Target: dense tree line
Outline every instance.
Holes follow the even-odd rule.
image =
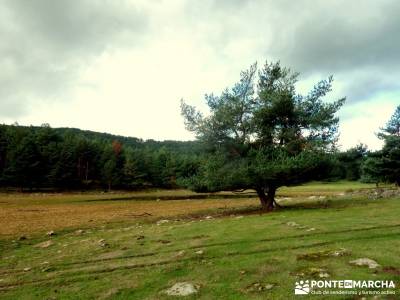
[[[198,181],[200,172],[205,172],[210,167],[210,175],[214,174],[216,184],[227,178],[234,183],[246,179],[241,172],[240,166],[223,169],[220,165],[226,163],[217,155],[210,161],[209,156],[213,149],[207,143],[193,142],[143,140],[134,138],[69,128],[52,128],[46,124],[39,127],[27,127],[16,125],[0,125],[0,187],[24,190],[39,189],[51,189],[55,190],[66,189],[139,189],[151,187],[167,188],[188,187],[201,191],[212,190],[204,187],[206,182]],[[378,136],[385,142],[381,151],[370,151],[362,144],[342,152],[332,149],[329,160],[322,166],[325,170],[319,170],[314,179],[329,180],[358,180],[375,183],[386,182],[400,184],[400,106]],[[260,168],[267,165],[260,161]],[[282,170],[275,166],[282,176]],[[286,162],[284,167],[291,167]],[[221,144],[218,151],[222,150]]]
[[[151,187],[173,188],[177,186],[180,178],[193,175],[199,167],[201,150],[199,144],[195,142],[183,142],[171,141],[159,142],[151,140],[145,141],[135,138],[124,137],[76,129],[62,128],[53,129],[46,124],[39,127],[27,127],[15,125],[0,125],[0,187],[14,187],[22,190],[27,189],[47,188],[56,189],[86,189],[90,188],[119,189],[133,189]]]
[[[380,130],[378,136],[383,142],[383,146],[381,150],[377,151],[369,151],[365,145],[361,144],[344,152],[338,152],[334,154],[335,165],[330,175],[331,180],[341,179],[352,180],[358,180],[370,183],[393,183],[400,187],[400,106],[398,106],[390,119],[387,123],[385,127]]]

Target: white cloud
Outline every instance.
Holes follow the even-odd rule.
[[[396,2],[385,0],[379,5],[375,2],[367,2],[358,14],[353,4],[347,12],[329,8],[345,5],[326,1],[311,4],[315,10],[306,9],[310,2],[279,1],[211,1],[192,2],[183,0],[155,1],[110,1],[100,6],[91,1],[83,1],[79,7],[66,0],[35,0],[24,11],[23,18],[15,18],[24,2],[16,0],[1,10],[0,32],[5,37],[0,43],[0,65],[3,71],[0,75],[0,122],[38,125],[49,122],[53,127],[67,126],[138,137],[148,139],[191,139],[192,135],[184,129],[179,107],[181,97],[205,111],[204,94],[212,92],[218,94],[237,80],[241,71],[257,60],[261,66],[264,59],[282,59],[282,63],[304,72],[298,87],[302,93],[307,92],[311,85],[333,73],[335,77],[334,89],[328,100],[348,96],[348,101],[340,115],[342,119],[340,141],[344,149],[354,145],[360,140],[376,149],[380,145],[373,135],[389,118],[399,100],[399,86],[393,78],[397,78],[397,48],[393,37],[385,36],[385,32],[396,32],[399,23],[394,13],[387,14],[385,20],[378,19],[388,8],[397,6]],[[366,25],[366,15],[380,20],[372,35]],[[354,17],[351,24],[341,22],[350,14]],[[329,18],[324,17],[325,11],[331,11]],[[390,94],[390,101],[382,96]]]

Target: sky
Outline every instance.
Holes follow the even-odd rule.
[[[361,142],[373,149],[380,149],[381,141],[374,135],[388,120],[400,102],[400,61],[399,57],[400,1],[394,0],[296,0],[269,1],[265,0],[130,0],[29,0],[5,0],[0,2],[0,123],[10,124],[17,122],[22,125],[40,125],[47,122],[53,127],[72,127],[148,139],[163,140],[167,139],[184,140],[193,139],[193,135],[185,130],[179,107],[182,99],[206,112],[204,97],[206,93],[218,94],[238,81],[240,72],[256,61],[261,65],[268,61],[280,60],[283,65],[301,73],[297,89],[305,94],[318,81],[333,74],[335,80],[333,90],[326,101],[347,97],[346,103],[339,113],[340,121],[339,145],[345,150]]]

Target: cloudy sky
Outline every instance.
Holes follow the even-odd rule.
[[[296,0],[269,1],[265,0],[201,0],[130,0],[95,1],[83,0],[3,0],[0,5],[0,123],[10,124],[16,122],[23,125],[49,123],[53,127],[75,127],[149,139],[191,139],[192,135],[185,131],[179,109],[180,98],[205,110],[204,93],[218,93],[238,80],[239,72],[257,60],[262,65],[266,59],[270,61],[280,60],[282,64],[300,72],[299,90],[305,92],[317,81],[332,74],[335,78],[334,89],[329,98],[347,97],[347,103],[341,111],[340,143],[344,149],[362,142],[375,149],[381,146],[374,133],[383,126],[400,103],[400,61],[399,57],[400,1],[396,0]]]

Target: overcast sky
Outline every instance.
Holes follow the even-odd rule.
[[[53,127],[73,127],[143,138],[184,140],[193,138],[184,128],[179,108],[180,98],[205,110],[204,94],[213,92],[217,94],[237,81],[240,72],[257,60],[260,66],[266,61],[280,60],[282,64],[300,72],[299,91],[306,92],[315,82],[332,74],[335,78],[334,87],[329,99],[347,96],[347,102],[340,113],[340,142],[344,150],[361,142],[376,150],[381,144],[374,134],[383,126],[400,103],[400,37],[400,0],[388,0],[318,0],[243,1],[237,0],[203,1],[165,0],[100,1],[68,0],[3,0],[0,5],[0,123],[10,124],[16,122],[23,125],[49,123]]]

